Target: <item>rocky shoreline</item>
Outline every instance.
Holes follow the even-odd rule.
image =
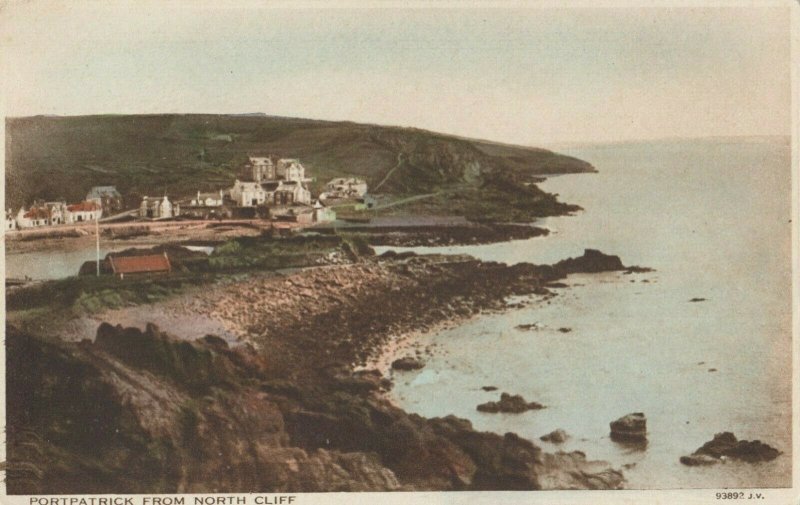
[[[11,468],[36,468],[36,472],[9,472],[8,490],[14,494],[36,489],[44,493],[266,491],[508,490],[519,489],[621,489],[624,475],[601,462],[590,462],[582,452],[546,454],[534,444],[511,433],[500,435],[475,431],[468,421],[451,416],[428,420],[395,407],[382,394],[391,385],[378,371],[361,369],[401,335],[505,307],[507,296],[519,295],[554,296],[544,285],[572,273],[626,270],[619,258],[588,249],[582,257],[547,265],[485,263],[468,257],[399,255],[360,258],[356,263],[309,268],[284,276],[252,276],[198,293],[193,307],[218,322],[241,341],[235,348],[213,334],[191,341],[179,340],[153,325],[140,329],[102,324],[95,340],[69,343],[8,328],[8,433]]]

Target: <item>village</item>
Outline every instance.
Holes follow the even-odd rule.
[[[230,188],[222,188],[215,192],[197,192],[192,195],[183,195],[173,200],[165,193],[159,196],[144,196],[139,203],[126,200],[115,186],[96,186],[91,188],[82,201],[72,204],[62,201],[35,200],[29,208],[22,207],[16,212],[9,208],[5,214],[5,232],[12,232],[35,228],[132,221],[160,221],[202,219],[256,219],[292,222],[303,225],[336,221],[336,206],[347,206],[357,210],[372,208],[375,200],[368,194],[367,183],[358,177],[340,177],[329,181],[315,199],[308,186],[313,179],[298,159],[270,156],[250,156],[244,167],[247,176],[238,177]]]

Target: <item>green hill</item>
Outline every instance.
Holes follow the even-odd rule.
[[[312,190],[317,190],[332,177],[350,175],[366,178],[372,193],[388,195],[389,199],[441,192],[443,196],[429,198],[423,206],[404,207],[410,211],[462,213],[481,218],[488,203],[522,202],[525,215],[545,215],[566,211],[536,187],[523,185],[539,174],[593,171],[589,163],[541,149],[514,146],[450,136],[417,129],[254,115],[115,115],[67,117],[40,116],[6,119],[6,203],[14,209],[31,203],[34,198],[78,200],[94,185],[117,185],[129,206],[138,204],[141,194],[182,196],[229,186],[241,172],[248,155],[267,154],[299,158],[315,179]]]

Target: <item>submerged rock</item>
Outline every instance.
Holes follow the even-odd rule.
[[[646,416],[642,413],[631,413],[620,418],[610,423],[611,437],[612,440],[624,442],[645,442],[647,433],[646,426]]]
[[[713,439],[696,450],[692,455],[680,457],[680,463],[691,466],[712,464],[726,458],[730,458],[753,463],[772,460],[782,453],[774,448],[757,440],[750,441],[740,440],[731,432],[722,432],[714,435]]]
[[[540,437],[540,440],[556,444],[560,444],[566,441],[568,437],[567,433],[562,429],[558,429]]]
[[[410,356],[407,356],[393,361],[391,365],[392,369],[404,371],[418,370],[424,367],[424,363],[420,360]]]
[[[721,461],[720,460],[711,456],[703,454],[697,454],[699,455],[680,456],[680,462],[685,465],[690,466],[706,466],[715,464]]]
[[[504,392],[501,396],[500,400],[496,402],[492,401],[481,404],[476,407],[478,411],[490,413],[521,413],[530,410],[544,409],[544,406],[536,402],[528,402],[520,395],[511,395]]]
[[[483,386],[481,389],[488,392],[495,391],[498,389],[496,386]]]
[[[696,297],[689,300],[689,302],[693,302],[693,303],[706,301],[706,298],[700,298]]]

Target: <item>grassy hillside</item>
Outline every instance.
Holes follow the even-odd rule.
[[[465,198],[480,199],[481,188],[514,193],[523,200],[538,198],[540,208],[528,210],[539,215],[554,213],[553,200],[543,205],[545,195],[534,187],[522,189],[521,184],[537,174],[592,171],[591,165],[580,160],[539,149],[472,140],[415,129],[252,115],[144,115],[140,116],[32,117],[7,119],[6,202],[12,208],[30,204],[33,198],[79,200],[92,185],[115,184],[126,198],[126,204],[137,204],[142,194],[185,196],[200,190],[213,190],[227,186],[240,174],[248,155],[269,154],[299,158],[315,178],[313,191],[335,176],[352,175],[366,178],[373,193],[403,196],[447,191],[450,196],[464,190]],[[444,204],[453,198],[438,198]]]

